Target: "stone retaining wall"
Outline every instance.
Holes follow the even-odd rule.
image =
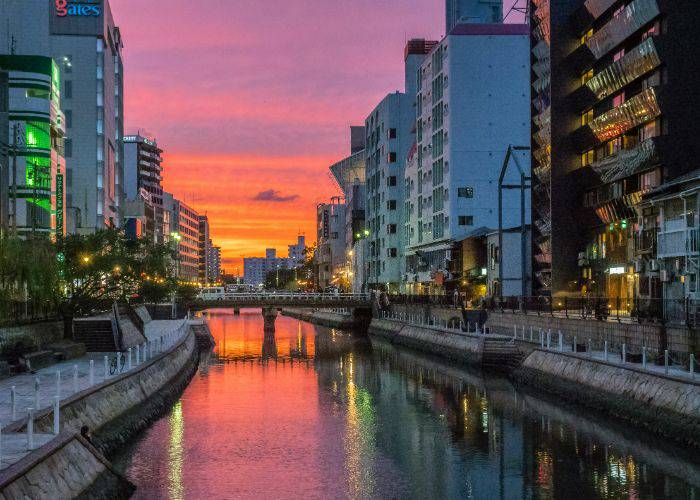
[[[64,326],[62,321],[46,321],[48,322],[33,323],[24,325],[0,327],[0,357],[6,357],[12,354],[18,344],[22,346],[21,352],[27,352],[40,350],[47,345],[62,339],[64,331]]]
[[[577,318],[555,317],[547,315],[505,313],[491,311],[486,324],[494,332],[512,336],[514,326],[521,330],[524,325],[527,336],[532,325],[536,335],[540,328],[546,331],[550,328],[554,334],[560,330],[569,345],[573,340],[573,335],[577,336],[577,342],[585,344],[590,338],[595,346],[601,347],[606,339],[611,348],[619,348],[624,342],[627,346],[628,352],[641,352],[642,346],[646,345],[651,351],[657,352],[663,333],[663,326],[656,324],[648,323],[642,324],[611,321],[585,320]],[[697,351],[699,346],[696,341],[697,333],[687,327],[673,326],[667,326],[664,331],[668,338],[668,349],[675,353],[688,353],[689,349]]]
[[[10,498],[42,498],[31,493],[40,484],[43,489],[59,488],[61,482],[70,481],[71,494],[49,495],[53,497],[68,498],[77,496],[74,490],[81,491],[84,498],[118,498],[123,479],[116,481],[98,470],[99,466],[91,467],[89,458],[86,464],[63,467],[65,463],[85,462],[85,450],[77,445],[66,445],[53,461],[46,461],[40,457],[56,455],[49,450],[56,447],[56,441],[65,435],[74,436],[84,424],[91,429],[95,446],[102,453],[111,454],[147,426],[174,402],[197,370],[199,356],[194,332],[185,324],[188,331],[181,340],[167,350],[131,371],[119,375],[62,401],[60,408],[62,434],[21,461],[23,474],[14,473],[18,476],[14,483],[23,493],[4,495]],[[36,415],[34,432],[52,432],[53,414],[49,408]],[[2,434],[22,432],[26,427],[26,417],[3,428]],[[31,475],[36,470],[41,472],[39,484]],[[31,457],[46,462],[46,467],[27,459]],[[98,471],[101,475],[99,482],[95,478]],[[0,490],[0,499],[5,493]]]
[[[98,450],[79,435],[65,432],[58,436],[46,445],[34,451],[19,461],[0,472],[0,498],[16,499],[25,498],[73,498],[80,497],[94,499],[125,499],[131,497],[135,487],[120,475]]]
[[[344,315],[322,310],[317,311],[306,309],[283,309],[281,314],[285,316],[290,317],[315,324],[332,328],[347,329],[352,329],[355,325],[355,321],[352,316]]]
[[[693,382],[655,374],[632,368],[618,366],[572,354],[536,349],[529,354],[520,367],[512,375],[517,382],[531,385],[570,400],[627,420],[672,439],[700,447],[700,382]]]
[[[398,322],[379,319],[373,319],[369,328],[369,333],[386,339],[395,344],[402,345],[437,355],[471,364],[480,365],[482,361],[483,345],[483,337],[470,334],[458,334],[441,328],[409,325]]]

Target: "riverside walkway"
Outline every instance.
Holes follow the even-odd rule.
[[[145,325],[145,336],[148,341],[126,350],[124,367],[110,374],[110,366],[117,353],[89,353],[79,358],[58,363],[31,373],[19,374],[0,381],[0,427],[4,428],[13,422],[26,419],[27,415],[55,407],[57,401],[63,400],[117,376],[135,369],[145,362],[165,351],[180,340],[187,333],[189,324],[202,322],[200,320],[175,320],[151,321]],[[52,439],[55,434],[33,434],[31,447],[27,432],[8,434],[3,432],[0,436],[0,470],[4,469],[24,456]]]

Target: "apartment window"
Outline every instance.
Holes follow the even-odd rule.
[[[616,62],[620,60],[625,54],[625,50],[623,49],[613,55],[613,62]]]
[[[395,234],[397,231],[397,225],[395,224],[390,224],[388,225],[387,226],[387,234]]]
[[[594,32],[593,29],[590,29],[582,35],[580,39],[581,45],[584,45],[587,41],[589,39],[593,36]]]
[[[643,190],[647,190],[656,187],[660,185],[660,172],[658,169],[653,171],[644,173],[640,175],[640,188]]]
[[[391,163],[396,163],[397,159],[397,154],[394,152],[390,152],[388,155],[388,162]]]
[[[70,80],[66,80],[64,81],[63,90],[63,97],[67,99],[71,99],[73,94],[72,90],[72,81]]]
[[[386,178],[386,184],[388,187],[392,187],[397,185],[397,177],[395,176],[390,176]]]
[[[622,139],[623,138],[619,137],[614,139],[607,143],[606,147],[607,149],[607,155],[611,155],[615,154],[622,149]]]
[[[659,120],[655,120],[640,128],[639,133],[639,142],[644,141],[659,135]]]
[[[461,226],[472,226],[473,224],[473,216],[470,216],[462,215],[458,217],[458,224]]]
[[[72,139],[71,139],[66,138],[64,142],[64,150],[65,158],[71,158],[72,156]]]
[[[387,249],[387,256],[390,258],[396,258],[398,254],[397,248],[393,247]]]
[[[596,190],[592,190],[587,192],[584,194],[584,199],[583,203],[584,207],[588,208],[593,207],[597,204],[597,192]]]
[[[622,105],[625,101],[625,92],[621,92],[620,94],[616,95],[613,99],[613,107],[618,107]]]
[[[588,71],[583,73],[581,77],[581,86],[586,85],[586,83],[594,77],[594,70],[592,69]]]
[[[66,128],[72,128],[72,110],[66,110],[65,113],[65,122]]]
[[[397,207],[396,200],[388,200],[387,203],[387,209],[391,211],[396,210],[396,205]]]
[[[395,139],[397,136],[397,129],[395,128],[390,128],[388,129],[387,138],[390,139]]]
[[[592,164],[595,160],[595,150],[592,149],[582,154],[581,159],[581,166],[584,167]]]
[[[458,197],[465,198],[473,198],[473,188],[471,187],[461,187],[459,188],[458,189]]]
[[[585,126],[592,122],[594,118],[594,111],[591,109],[581,115],[581,126]]]

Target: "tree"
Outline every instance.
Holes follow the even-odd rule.
[[[171,258],[171,249],[164,245],[154,245],[151,241],[143,239],[129,239],[114,228],[87,235],[70,235],[58,241],[56,245],[59,264],[59,271],[65,294],[61,307],[66,337],[72,338],[72,321],[76,314],[89,312],[94,309],[104,309],[109,302],[119,299],[127,299],[144,293],[152,297],[167,296],[174,288],[173,266]]]

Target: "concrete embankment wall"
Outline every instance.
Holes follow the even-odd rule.
[[[73,498],[80,497],[94,499],[114,499],[129,498],[133,492],[134,487],[117,472],[103,455],[81,436],[66,432],[58,436],[49,443],[34,451],[0,473],[0,498],[14,499],[25,498]]]
[[[629,352],[641,352],[642,346],[646,345],[650,351],[657,351],[662,342],[662,337],[667,335],[668,349],[673,352],[682,353],[697,351],[700,347],[700,339],[695,331],[683,326],[663,326],[658,324],[609,321],[602,321],[572,317],[568,318],[548,315],[524,314],[516,314],[505,312],[489,312],[486,324],[492,331],[512,336],[515,326],[520,332],[525,326],[527,336],[531,325],[536,334],[541,329],[546,331],[550,328],[554,333],[561,331],[567,342],[571,343],[575,334],[579,343],[586,343],[589,339],[596,345],[601,347],[606,339],[611,347],[618,347],[625,343]]]
[[[86,452],[78,443],[57,447],[55,442],[64,435],[75,436],[83,425],[87,425],[93,434],[94,455],[113,453],[137,433],[146,427],[175,401],[197,369],[199,356],[194,333],[188,325],[184,325],[188,332],[175,345],[133,370],[101,383],[62,401],[60,409],[62,435],[36,450],[12,467],[15,478],[11,483],[4,480],[7,470],[0,472],[0,484],[14,485],[22,493],[15,496],[16,490],[7,493],[0,487],[0,498],[42,498],[32,493],[37,484],[32,478],[36,471],[42,475],[41,489],[61,488],[63,482],[70,482],[71,494],[51,496],[65,498],[76,496],[76,491],[89,498],[117,498],[124,487],[123,478],[111,479],[112,469],[101,471],[92,458],[83,466],[90,469],[85,475],[77,474],[77,466],[63,467],[65,463],[84,461]],[[35,432],[51,433],[53,425],[53,413],[48,408],[35,416]],[[21,432],[26,428],[26,418],[8,425],[1,430],[3,434]],[[107,481],[104,492],[100,493],[101,486],[92,486],[98,473],[101,481]],[[109,465],[104,459],[105,467]]]
[[[516,381],[539,388],[567,399],[627,420],[672,439],[700,447],[700,382],[678,379],[590,359],[578,355],[535,349],[524,360],[521,367],[511,374]]]
[[[405,346],[448,358],[473,364],[481,364],[483,351],[483,337],[466,333],[460,334],[435,327],[417,326],[379,319],[373,319],[369,328],[369,333],[387,339],[393,344]]]
[[[355,319],[351,316],[338,314],[331,311],[321,310],[316,311],[309,309],[283,309],[281,315],[298,319],[322,326],[333,328],[346,329],[352,329],[355,325]]]

